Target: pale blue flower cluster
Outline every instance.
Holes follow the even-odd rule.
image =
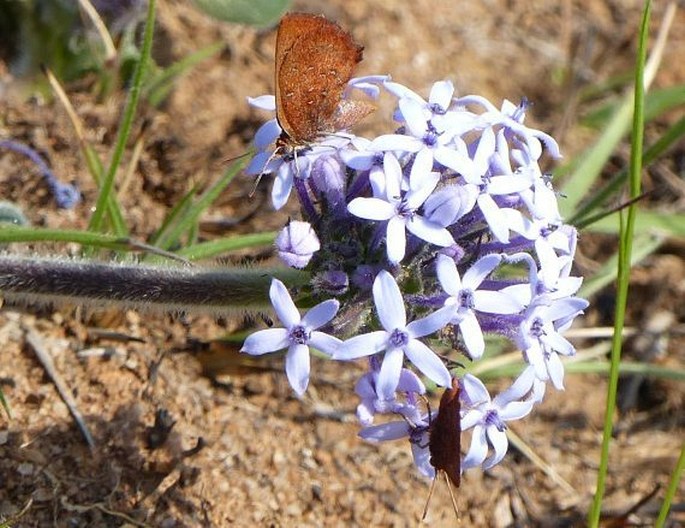
[[[547,382],[562,390],[564,373],[561,357],[574,355],[575,349],[562,335],[588,303],[575,296],[583,280],[571,274],[577,238],[576,230],[563,223],[550,177],[540,170],[541,156],[561,157],[553,137],[523,125],[527,100],[516,106],[507,100],[499,109],[480,96],[455,97],[451,81],[436,82],[427,99],[382,75],[351,80],[348,91],[360,90],[375,98],[383,91],[397,98],[395,132],[367,140],[338,130],[311,145],[286,152],[274,152],[274,143],[282,132],[275,118],[261,127],[255,137],[256,154],[246,171],[251,174],[275,173],[271,197],[275,210],[284,206],[294,188],[301,205],[303,221],[290,223],[278,239],[277,248],[287,265],[311,271],[311,287],[298,290],[301,299],[320,300],[302,319],[284,284],[274,279],[271,290],[272,304],[284,328],[257,331],[246,340],[243,351],[255,355],[287,349],[286,372],[296,394],[303,395],[310,376],[309,345],[338,361],[368,357],[368,371],[357,383],[362,438],[375,441],[408,438],[419,471],[434,477],[427,448],[431,419],[424,404],[425,382],[451,388],[453,376],[460,377],[461,429],[470,433],[470,446],[462,460],[462,468],[491,467],[501,461],[507,450],[506,422],[523,418],[543,399]],[[486,355],[485,334],[503,336],[520,350],[524,368],[509,388],[492,398],[483,383],[469,372],[470,363]],[[276,104],[272,95],[249,100],[258,108],[274,110]],[[373,422],[380,414],[395,414],[399,419],[378,424]],[[462,356],[445,357],[453,351]]]

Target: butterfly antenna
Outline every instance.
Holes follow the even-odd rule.
[[[252,189],[248,195],[251,200],[254,196],[267,167],[271,161],[281,154],[280,147],[277,147],[271,154],[263,165],[261,170],[256,179]]]
[[[444,476],[451,499],[454,511],[458,522],[461,522],[460,514],[457,503],[451,483],[448,474],[445,472],[441,472]]]
[[[422,518],[421,516],[421,521],[425,520],[427,514],[430,501],[431,500],[435,485],[436,481],[438,477],[438,472],[440,472],[436,470],[436,474],[432,481],[423,511]]]

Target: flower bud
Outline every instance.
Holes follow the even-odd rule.
[[[300,221],[290,221],[281,231],[275,240],[275,244],[280,258],[288,266],[296,268],[304,268],[310,261],[314,253],[320,249],[320,242],[315,232],[309,223]]]

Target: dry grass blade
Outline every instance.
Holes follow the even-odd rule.
[[[42,338],[32,328],[26,328],[26,341],[34,351],[38,359],[55,386],[58,393],[64,402],[90,448],[95,448],[95,442],[83,418],[69,389],[61,376],[55,368],[52,358],[45,348]]]

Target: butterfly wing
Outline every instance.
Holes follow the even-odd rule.
[[[337,25],[321,16],[299,13],[285,15],[280,23],[277,36],[275,80],[277,117],[279,124],[292,143],[299,144],[311,142],[323,133],[333,132],[352,117],[351,113],[339,108],[344,90],[356,66],[362,59],[362,47],[353,40],[352,36]]]

